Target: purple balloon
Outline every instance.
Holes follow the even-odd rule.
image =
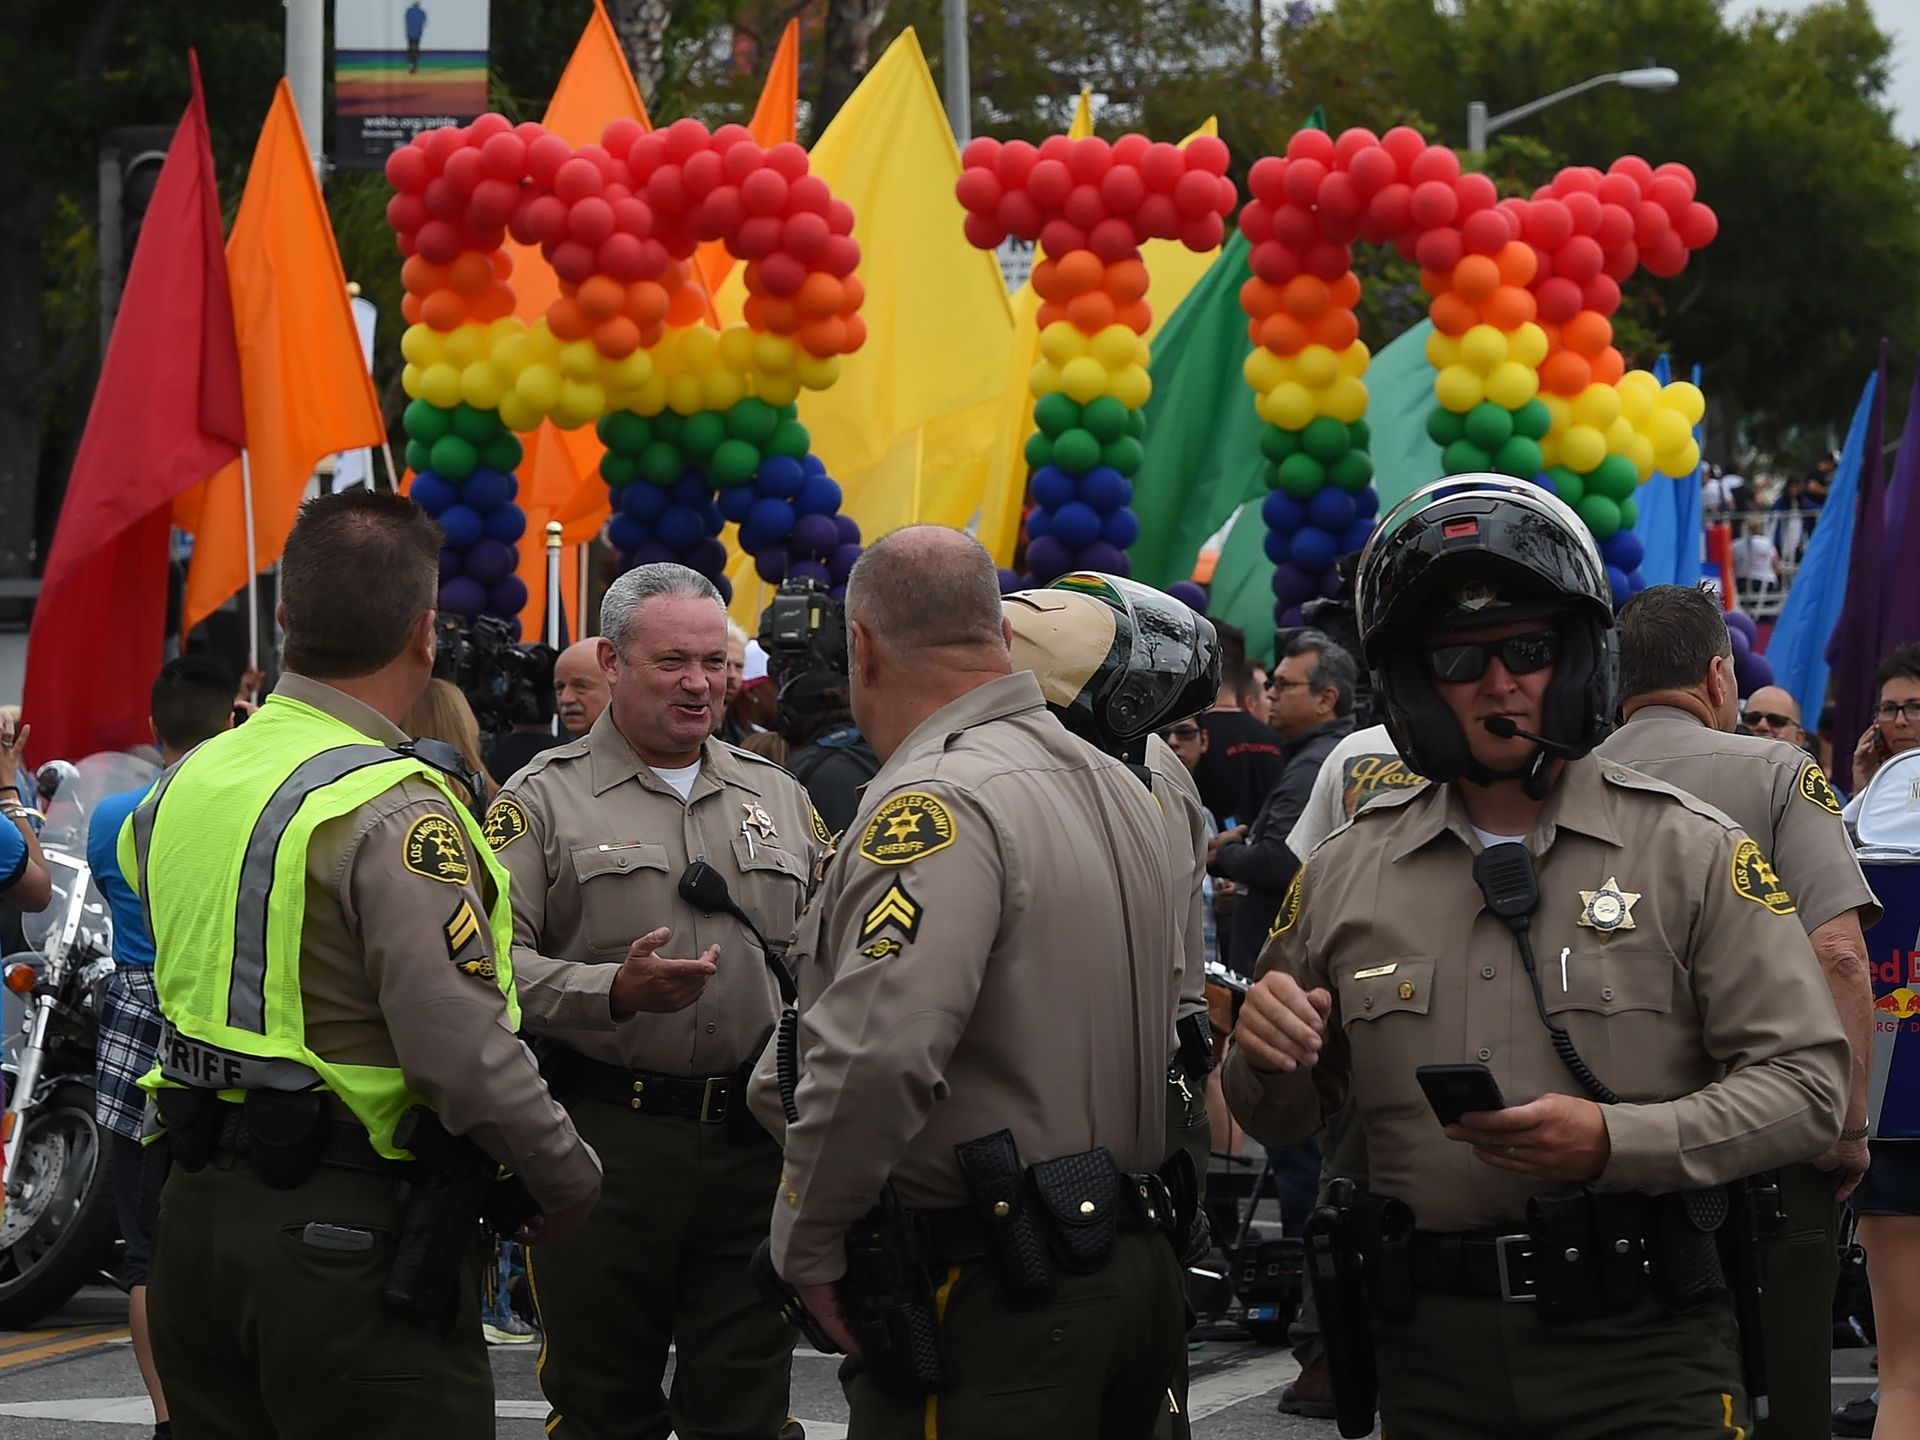
[[[504,616],[515,616],[525,606],[528,596],[526,584],[516,575],[509,575],[491,588],[487,607],[492,613]]]
[[[1276,567],[1272,581],[1272,589],[1277,601],[1283,606],[1297,606],[1319,594],[1319,583],[1317,577],[1304,571],[1289,561]]]
[[[788,569],[788,578],[796,579],[801,578],[814,580],[824,587],[832,586],[833,578],[827,566],[816,561],[803,560],[795,563]]]
[[[518,557],[514,548],[497,540],[482,539],[468,551],[465,562],[465,572],[484,585],[491,587],[496,586],[515,571]]]
[[[784,546],[774,545],[763,549],[755,556],[755,568],[760,579],[770,584],[777,584],[785,578],[791,558]]]
[[[1075,568],[1127,577],[1130,572],[1130,561],[1125,552],[1103,541],[1096,541],[1081,551],[1075,561]]]
[[[861,540],[861,531],[858,522],[848,515],[836,514],[833,518],[838,532],[839,544],[859,544]]]
[[[844,543],[835,547],[828,561],[829,569],[834,577],[836,585],[843,585],[862,552],[862,547],[857,543]],[[1004,576],[1009,573],[1003,569],[1000,573]]]
[[[1302,607],[1297,604],[1284,607],[1276,605],[1276,625],[1285,628],[1296,628],[1304,625],[1304,617]]]
[[[629,569],[644,564],[678,562],[678,556],[667,546],[657,541],[651,541],[638,547],[627,555],[625,568]]]
[[[843,583],[830,587],[828,593],[831,598],[837,601],[845,601],[847,588]]]
[[[1752,616],[1741,610],[1736,609],[1725,613],[1725,621],[1730,631],[1743,633],[1750,646],[1758,640],[1757,625]]]
[[[723,603],[730,604],[734,593],[732,582],[729,577],[724,574],[713,576],[714,583],[721,595]]]
[[[1733,654],[1736,663],[1753,653],[1749,637],[1743,629],[1729,626],[1729,637]]]
[[[999,567],[997,572],[999,581],[1000,591],[1003,596],[1017,591],[1023,588],[1025,582],[1016,572],[1006,567]]]
[[[1175,581],[1167,587],[1167,593],[1202,615],[1206,614],[1207,598],[1205,590],[1198,584],[1190,580]]]
[[[834,522],[834,517],[821,514],[802,515],[796,520],[789,543],[795,552],[816,556],[829,556],[840,542],[838,526]]]
[[[1049,584],[1074,566],[1073,557],[1059,541],[1050,536],[1043,536],[1030,541],[1026,553],[1028,570],[1035,582],[1041,585]]]
[[[1320,575],[1319,586],[1319,594],[1326,599],[1340,599],[1345,592],[1345,588],[1337,567],[1330,567]]]
[[[1771,663],[1765,655],[1755,652],[1747,656],[1747,671],[1752,682],[1751,686],[1743,687],[1743,695],[1768,685],[1775,683],[1775,673]]]
[[[464,576],[449,580],[440,587],[437,608],[442,612],[470,619],[485,610],[487,601],[487,589],[477,581]]]
[[[439,553],[439,571],[443,581],[457,577],[465,572],[464,558],[462,553],[449,547],[442,547]]]
[[[707,537],[698,541],[684,552],[682,559],[683,564],[710,578],[715,578],[725,573],[728,558],[725,545],[716,538]]]

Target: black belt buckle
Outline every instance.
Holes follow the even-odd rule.
[[[700,1104],[698,1119],[703,1124],[715,1124],[723,1122],[728,1112],[732,1085],[732,1075],[709,1077],[704,1084]]]
[[[1527,1287],[1525,1293],[1516,1292],[1514,1284],[1519,1263],[1509,1260],[1509,1246],[1523,1246],[1520,1260],[1532,1260],[1534,1239],[1530,1234],[1507,1234],[1496,1237],[1494,1241],[1496,1266],[1501,1298],[1505,1303],[1537,1303],[1538,1299],[1533,1279],[1520,1275],[1521,1283]]]

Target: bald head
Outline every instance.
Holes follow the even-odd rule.
[[[586,639],[569,646],[555,659],[554,684],[556,707],[563,729],[572,736],[584,735],[608,704],[610,689],[598,657],[598,639]]]
[[[915,525],[891,532],[864,552],[849,576],[846,601],[849,622],[859,624],[902,660],[930,649],[996,647],[1004,654],[1003,616],[997,570],[991,557],[978,542],[960,531],[933,525]]]
[[[1801,723],[1801,711],[1793,696],[1782,687],[1770,685],[1758,688],[1745,702],[1743,717],[1749,729],[1758,735],[1780,739],[1796,745],[1804,744],[1805,733]]]

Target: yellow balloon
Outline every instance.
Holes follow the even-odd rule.
[[[753,344],[754,366],[761,371],[769,373],[784,373],[793,370],[799,347],[790,338],[769,333],[763,333],[755,337]]]
[[[1243,365],[1243,379],[1256,394],[1263,394],[1287,377],[1287,368],[1281,358],[1263,346],[1252,348]]]
[[[1305,386],[1296,381],[1288,381],[1275,386],[1266,396],[1266,419],[1283,430],[1301,431],[1316,415],[1314,395]]]
[[[1547,393],[1539,396],[1549,413],[1550,421],[1548,437],[1556,441],[1573,422],[1572,404],[1564,397],[1556,394]]]
[[[1662,404],[1679,412],[1690,427],[1701,423],[1705,410],[1705,398],[1698,387],[1687,381],[1674,381],[1665,387],[1662,393]]]
[[[1057,365],[1064,367],[1068,361],[1086,354],[1088,350],[1088,338],[1068,321],[1057,321],[1047,326],[1040,334],[1040,348],[1043,356]]]
[[[645,417],[657,416],[667,408],[667,379],[657,368],[654,374],[640,386],[629,408]]]
[[[1505,409],[1512,411],[1518,410],[1534,397],[1539,388],[1538,372],[1514,360],[1509,360],[1495,367],[1485,381],[1485,392],[1488,399]]]
[[[1676,410],[1661,406],[1656,408],[1643,425],[1638,427],[1651,442],[1656,453],[1664,455],[1676,452],[1691,438],[1690,428],[1681,414]]]
[[[1640,483],[1644,484],[1651,476],[1655,467],[1655,458],[1653,446],[1644,434],[1636,432],[1628,447],[1627,454],[1634,464],[1639,476]]]
[[[1468,330],[1461,340],[1461,362],[1485,375],[1509,358],[1508,336],[1489,324],[1477,324]]]
[[[488,358],[495,372],[510,383],[523,370],[536,359],[536,350],[532,339],[523,331],[500,338],[495,344]]]
[[[1135,364],[1111,376],[1110,392],[1130,411],[1137,411],[1145,407],[1152,394],[1152,385],[1148,370],[1145,366]]]
[[[1671,456],[1663,456],[1657,464],[1661,472],[1675,478],[1683,478],[1696,472],[1700,463],[1700,453],[1698,445],[1689,435],[1687,442]]]
[[[1441,370],[1436,377],[1434,389],[1436,398],[1445,409],[1457,414],[1464,414],[1486,398],[1484,380],[1474,369],[1464,363]]]
[[[412,365],[423,368],[443,359],[444,345],[439,333],[424,323],[416,323],[405,330],[402,337],[401,350],[404,358]]]
[[[1295,358],[1295,379],[1310,389],[1319,389],[1330,385],[1341,373],[1339,357],[1326,346],[1314,344],[1305,347]]]
[[[666,384],[667,405],[677,414],[686,416],[698,413],[704,406],[704,395],[700,377],[690,374],[682,373],[668,377]]]
[[[559,402],[561,391],[561,378],[558,370],[543,364],[533,364],[523,370],[515,380],[514,393],[526,407],[542,415],[550,414]]]
[[[1035,365],[1029,373],[1028,386],[1030,393],[1037,399],[1060,391],[1063,387],[1060,367],[1047,360],[1042,360]],[[783,370],[772,373],[785,373]]]
[[[564,345],[560,353],[558,367],[564,376],[577,381],[592,381],[600,374],[601,357],[590,340],[580,340]]]
[[[514,391],[509,391],[502,396],[498,409],[499,418],[509,429],[518,433],[526,433],[537,427],[542,417],[541,412],[529,405]]]
[[[1139,363],[1145,343],[1128,327],[1117,323],[1106,327],[1093,337],[1088,351],[1110,371],[1118,370],[1130,364]]]
[[[744,398],[747,392],[746,380],[743,376],[725,367],[719,367],[707,373],[702,380],[706,409],[724,412]]]
[[[486,327],[471,323],[459,326],[445,337],[444,356],[446,361],[462,369],[487,355],[490,348],[490,334]]]
[[[401,381],[404,393],[411,399],[420,399],[420,382],[423,371],[422,367],[411,363],[403,366]]]
[[[1617,390],[1620,401],[1620,414],[1637,429],[1644,428],[1657,407],[1659,396],[1658,386],[1646,372],[1632,372],[1623,377]],[[1635,383],[1635,374],[1645,376],[1645,383]]]
[[[460,373],[460,389],[462,401],[479,410],[496,410],[506,392],[506,384],[488,361],[481,359],[469,364]]]
[[[1361,419],[1367,408],[1368,393],[1364,382],[1355,376],[1341,375],[1330,385],[1321,391],[1318,397],[1318,406],[1323,414],[1329,415],[1345,424],[1351,424]]]
[[[1462,362],[1459,338],[1435,330],[1428,337],[1425,347],[1425,353],[1430,363],[1437,371]]]
[[[680,352],[682,363],[689,373],[702,376],[723,366],[719,333],[704,326],[690,326],[681,332]]]
[[[800,383],[797,376],[783,373],[779,374],[762,373],[755,378],[755,389],[759,398],[771,405],[782,406],[794,403],[800,390]]]
[[[460,403],[460,370],[450,364],[442,362],[428,367],[421,372],[419,380],[419,397],[440,409],[452,409]]]
[[[1510,358],[1537,370],[1547,356],[1549,345],[1548,338],[1543,328],[1534,322],[1526,322],[1509,336],[1508,346]]]
[[[1604,430],[1620,417],[1622,412],[1622,394],[1613,387],[1599,383],[1588,384],[1572,401],[1573,414],[1579,423]]]
[[[829,388],[838,380],[841,368],[841,356],[818,357],[802,354],[797,362],[796,374],[800,384],[807,389],[822,390]],[[1105,374],[1103,369],[1102,378],[1104,384]]]
[[[743,326],[732,326],[720,333],[719,350],[722,362],[728,369],[743,375],[748,373],[754,368],[754,332]]]
[[[607,365],[605,372],[607,385],[626,391],[638,390],[655,372],[652,357],[643,349],[637,349],[625,357]]]
[[[1605,428],[1606,443],[1609,454],[1626,455],[1630,453],[1631,441],[1638,432],[1623,416]]]
[[[1581,474],[1589,473],[1605,459],[1608,452],[1605,434],[1593,427],[1577,423],[1570,426],[1559,442],[1560,463]]]
[[[1076,403],[1084,405],[1107,392],[1108,375],[1104,366],[1095,357],[1083,355],[1070,360],[1060,370],[1061,387]]]
[[[606,393],[604,387],[593,381],[568,380],[562,383],[560,400],[553,413],[554,423],[562,429],[576,429],[598,418],[606,410]]]
[[[1370,351],[1364,342],[1356,340],[1338,355],[1341,374],[1359,379],[1365,375],[1370,361]]]

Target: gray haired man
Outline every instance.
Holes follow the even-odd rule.
[[[703,576],[673,563],[635,567],[612,584],[603,603],[598,658],[612,697],[586,735],[543,753],[507,782],[487,814],[487,838],[512,879],[515,969],[527,1033],[552,1041],[545,1065],[554,1093],[604,1157],[603,1201],[587,1226],[538,1255],[531,1276],[546,1340],[540,1374],[557,1440],[664,1440],[665,1435],[775,1440],[786,1420],[792,1333],[752,1289],[746,1263],[768,1231],[781,1153],[745,1108],[744,1079],[773,1029],[781,998],[750,930],[726,914],[703,914],[678,895],[680,877],[700,858],[723,876],[736,904],[776,944],[791,934],[826,855],[829,840],[802,787],[776,765],[712,738],[727,683],[728,633],[720,595]],[[670,1345],[678,1348],[670,1392],[660,1387]]]

